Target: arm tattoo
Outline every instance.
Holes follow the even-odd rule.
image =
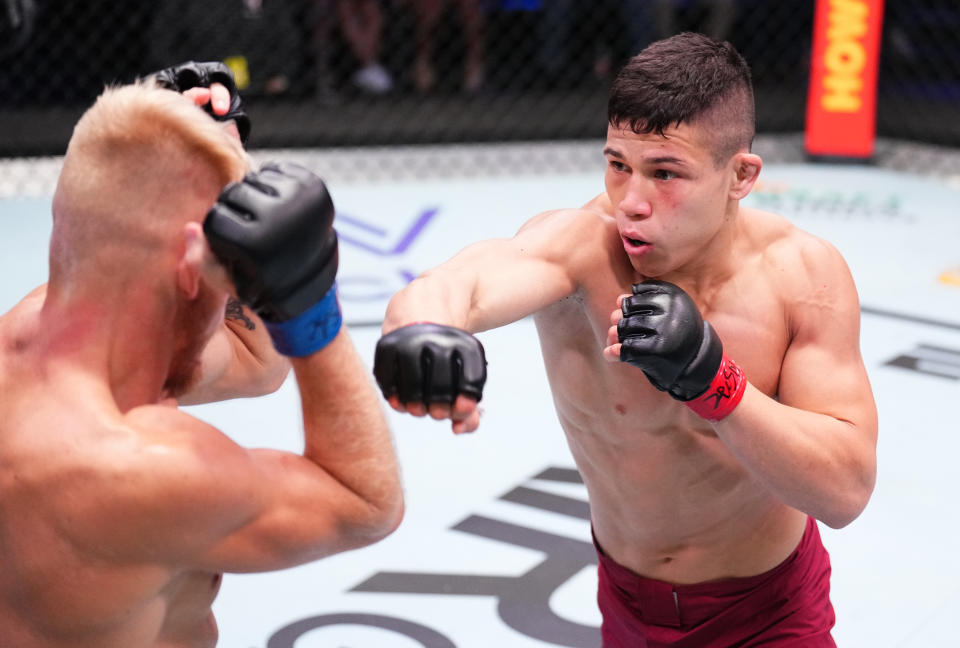
[[[255,323],[247,317],[243,311],[242,305],[237,299],[229,298],[226,305],[225,314],[226,319],[242,322],[248,330],[255,330]]]

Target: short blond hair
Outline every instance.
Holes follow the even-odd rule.
[[[179,230],[187,220],[201,220],[205,212],[186,208],[200,192],[212,202],[217,195],[208,196],[213,184],[217,192],[230,182],[239,181],[251,166],[239,142],[198,106],[179,93],[156,86],[153,82],[138,82],[131,85],[107,88],[76,125],[67,150],[54,199],[54,233],[51,251],[51,279],[60,263],[67,272],[83,259],[108,245],[162,244],[170,233]]]

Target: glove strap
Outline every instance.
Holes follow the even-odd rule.
[[[746,387],[747,381],[741,369],[730,359],[724,354],[719,368],[713,380],[704,393],[685,403],[691,410],[698,415],[712,422],[720,421],[734,410],[742,398]]]
[[[278,352],[286,356],[297,357],[305,357],[327,346],[336,336],[342,326],[342,317],[336,295],[336,288],[334,285],[320,301],[303,313],[291,319],[281,322],[265,321],[265,325]]]

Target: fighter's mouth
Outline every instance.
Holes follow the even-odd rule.
[[[639,247],[645,245],[649,244],[645,241],[638,239],[626,237],[626,239],[631,245]]]

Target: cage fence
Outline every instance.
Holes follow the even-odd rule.
[[[611,78],[626,59],[651,41],[687,29],[732,41],[752,66],[757,100],[758,147],[777,160],[801,160],[804,123],[814,11],[814,0],[195,0],[130,0],[121,4],[104,0],[0,0],[0,158],[55,156],[63,153],[74,123],[106,84],[128,82],[141,75],[185,60],[222,60],[234,70],[254,125],[248,146],[285,155],[305,155],[345,177],[393,177],[414,173],[495,173],[542,164],[565,170],[594,164],[604,132],[606,96]],[[877,100],[877,150],[873,161],[920,173],[957,177],[960,138],[960,4],[953,0],[889,0],[885,3]],[[30,192],[39,181],[9,159],[3,166],[2,192],[15,184]],[[432,162],[412,166],[405,151],[427,144],[437,153]],[[523,142],[552,142],[531,161]],[[442,150],[445,144],[457,144],[456,152]],[[492,142],[517,145],[491,149]]]

